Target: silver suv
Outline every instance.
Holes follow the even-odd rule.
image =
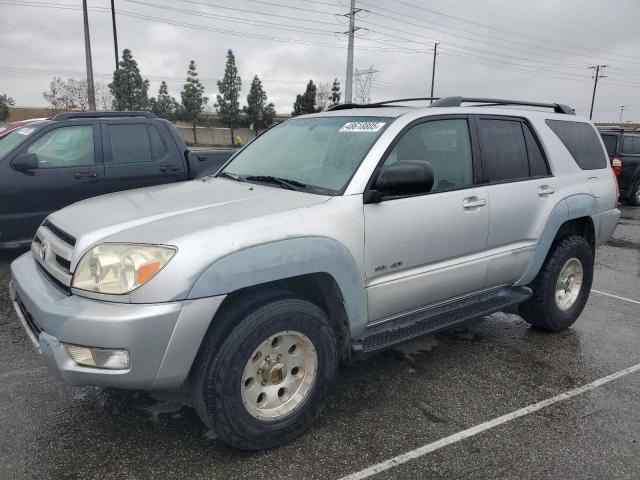
[[[553,331],[565,330],[579,317],[591,290],[595,248],[609,238],[618,223],[617,186],[604,146],[592,124],[562,105],[451,97],[438,100],[430,107],[413,108],[396,101],[365,106],[342,105],[325,112],[293,118],[270,129],[237,153],[214,177],[117,193],[86,200],[51,214],[39,228],[30,251],[12,262],[11,298],[25,330],[52,371],[70,384],[142,389],[177,387],[188,381],[199,417],[224,441],[240,449],[255,450],[283,444],[303,432],[320,413],[340,364],[453,324],[517,305],[523,318],[537,328]]]

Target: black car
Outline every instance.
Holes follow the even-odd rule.
[[[640,205],[640,131],[623,129],[623,128],[603,128],[599,130],[610,159],[612,167],[617,177],[619,186],[621,200],[632,205]]]
[[[56,210],[83,199],[112,192],[197,178],[214,173],[231,157],[235,150],[207,150],[189,151],[176,129],[171,123],[148,112],[74,112],[59,114],[51,119],[16,130],[0,140],[0,249],[28,246],[36,230],[47,215]]]

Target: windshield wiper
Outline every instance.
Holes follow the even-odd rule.
[[[228,178],[237,181],[241,182],[242,178],[238,175],[225,171],[218,173],[215,178]]]
[[[291,190],[300,191],[307,188],[307,185],[298,181],[279,177],[264,175],[250,175],[243,178],[249,181],[265,182],[266,183],[276,184],[284,188]]]

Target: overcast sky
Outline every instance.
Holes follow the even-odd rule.
[[[565,103],[575,107],[580,115],[588,115],[593,85],[591,65],[610,64],[598,86],[594,117],[597,121],[618,120],[621,105],[625,105],[624,120],[640,120],[640,0],[368,0],[355,2],[360,11],[356,19],[355,68],[364,69],[372,66],[378,71],[371,87],[372,101],[429,94],[433,43],[440,42],[434,94],[512,98]],[[243,102],[253,75],[259,74],[269,98],[280,112],[290,113],[296,93],[301,93],[310,78],[317,83],[330,82],[337,77],[344,86],[347,50],[346,32],[348,0],[116,0],[119,47],[131,49],[145,77],[151,81],[150,95],[156,95],[161,79],[166,79],[171,93],[178,98],[190,59],[195,60],[212,107],[217,91],[216,81],[223,75],[226,49],[234,50],[243,82]],[[42,94],[53,76],[82,78],[85,67],[81,0],[0,0],[0,93],[5,92],[20,106],[46,106]],[[109,0],[88,0],[94,69],[97,81],[107,84],[115,66]]]

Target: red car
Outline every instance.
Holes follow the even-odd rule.
[[[33,118],[35,119],[30,119],[13,122],[9,123],[4,127],[0,127],[0,139],[6,135],[10,132],[21,127],[23,127],[35,122],[40,123],[48,118]]]

